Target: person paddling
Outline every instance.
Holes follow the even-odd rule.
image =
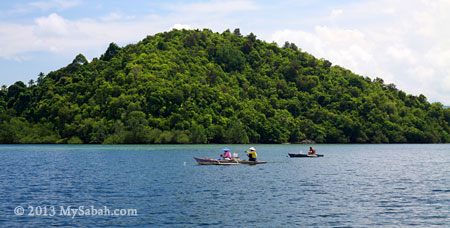
[[[229,149],[226,147],[222,149],[224,152],[224,154],[221,154],[220,157],[221,157],[225,160],[230,160],[232,159],[230,151],[230,149]]]
[[[314,149],[311,147],[310,146],[309,153],[311,155],[315,155],[316,153],[315,149]]]
[[[254,147],[251,147],[249,148],[250,152],[246,151],[244,152],[246,152],[248,157],[249,157],[249,161],[256,161],[257,159],[257,154]]]

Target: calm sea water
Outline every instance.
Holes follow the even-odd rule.
[[[242,157],[249,146],[255,146],[261,160],[268,161],[268,164],[253,166],[246,165],[230,166],[198,166],[192,156],[217,158],[225,145],[172,145],[130,146],[0,145],[0,227],[199,227],[301,227],[305,226],[330,227],[428,227],[433,226],[450,227],[450,145],[314,145],[318,153],[325,154],[324,158],[287,158],[287,152],[306,152],[309,148],[304,145],[226,145]],[[103,210],[112,213],[116,209],[134,209],[138,215],[127,216],[68,214],[68,207],[75,209]]]

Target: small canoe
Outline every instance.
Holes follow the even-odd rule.
[[[201,165],[239,165],[240,163],[236,160],[222,160],[214,159],[204,158],[200,158],[194,157],[194,158],[200,166]]]
[[[322,157],[325,155],[320,154],[316,154],[314,155],[310,154],[298,153],[294,154],[290,153],[289,154],[288,153],[289,157],[300,157],[311,158]]]
[[[222,160],[206,158],[200,158],[194,157],[195,161],[196,160],[199,165],[233,165],[246,164],[251,165],[264,164],[268,163],[265,161],[252,161],[235,159],[233,160]]]

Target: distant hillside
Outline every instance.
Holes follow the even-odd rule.
[[[321,143],[432,143],[450,142],[450,109],[444,109],[441,103],[430,104],[424,95],[408,95],[391,84],[384,84],[383,79],[363,77],[323,59],[318,59],[298,49],[295,44],[286,42],[283,47],[258,40],[253,33],[243,37],[237,29],[232,32],[214,33],[209,30],[174,30],[150,36],[138,43],[120,47],[112,43],[103,55],[88,62],[81,53],[67,66],[46,75],[41,73],[36,82],[30,81],[26,86],[22,81],[0,90],[0,143],[272,143],[299,142],[308,139]]]

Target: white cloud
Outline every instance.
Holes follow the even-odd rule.
[[[172,28],[170,29],[175,29],[180,30],[185,29],[189,29],[192,28],[188,25],[180,24],[174,24]]]
[[[19,53],[27,52],[35,50],[33,43],[32,39],[33,35],[33,26],[22,25],[18,24],[10,24],[0,23],[0,44],[8,44],[6,45],[0,45],[0,57],[7,59],[11,59],[20,60],[20,58],[16,55]]]
[[[349,69],[359,71],[358,69],[360,69],[373,63],[375,57],[372,53],[375,47],[374,43],[366,39],[365,34],[358,30],[341,29],[322,26],[316,26],[313,32],[287,30],[283,30],[275,32],[271,39],[281,45],[286,41],[294,42],[305,51],[309,52],[318,58],[324,57],[332,61],[335,65],[340,65]]]
[[[411,49],[407,47],[396,44],[392,45],[394,46],[387,47],[386,51],[387,55],[388,55],[394,59],[401,62],[401,61],[405,61],[409,64],[415,64],[417,63],[416,58]]]
[[[200,2],[185,4],[176,5],[176,6],[172,5],[168,5],[165,7],[175,12],[181,13],[196,14],[215,14],[220,13],[218,14],[226,13],[224,14],[242,11],[252,11],[258,9],[257,5],[251,1],[241,0],[233,0],[231,1],[218,1]]]
[[[334,20],[338,17],[343,14],[344,11],[341,9],[333,9],[331,13],[330,18],[332,20]]]
[[[107,22],[115,21],[126,20],[131,20],[136,18],[135,16],[125,15],[122,13],[113,12],[105,16],[100,17],[101,20]]]
[[[396,13],[396,9],[394,8],[384,8],[386,9],[382,9],[382,12],[386,14],[391,14],[391,15]]]
[[[63,10],[69,8],[74,7],[80,4],[80,1],[78,0],[52,0],[48,1],[38,1],[29,3],[28,5],[33,8],[37,8],[43,11],[47,11],[55,9],[58,10]]]
[[[15,17],[19,15],[26,19],[30,14],[39,13],[39,11],[46,13],[50,11],[53,12],[57,12],[72,8],[80,5],[82,0],[44,0],[42,1],[35,1],[27,3],[15,3],[13,7],[9,9],[5,8],[6,9],[0,9],[0,18],[10,19],[11,17]],[[17,1],[12,1],[15,2]]]
[[[137,22],[100,22],[93,20],[81,19],[83,20],[68,20],[55,13],[53,13],[45,17],[40,17],[34,20],[34,24],[30,25],[26,25],[4,23],[0,23],[0,43],[9,45],[0,45],[0,57],[7,59],[13,59],[19,61],[24,58],[28,52],[41,51],[57,53],[67,55],[75,55],[79,53],[91,53],[93,49],[101,52],[110,42],[123,43],[137,42],[149,34],[167,30],[170,26],[153,21]]]
[[[109,42],[124,43],[136,42],[151,34],[175,28],[180,29],[201,28],[206,27],[211,28],[210,23],[220,26],[225,26],[223,14],[228,14],[236,12],[243,12],[257,9],[256,4],[251,1],[243,0],[234,0],[230,1],[215,1],[179,4],[175,6],[164,5],[165,9],[172,10],[173,14],[165,16],[150,14],[137,19],[134,15],[129,15],[119,12],[112,12],[96,19],[85,19],[69,20],[57,13],[52,13],[48,15],[34,19],[34,24],[26,25],[9,23],[0,24],[0,42],[10,45],[0,45],[0,57],[19,60],[24,58],[24,53],[32,51],[44,51],[56,53],[71,53],[88,52],[92,50],[102,50]],[[28,7],[44,11],[65,9],[79,5],[81,1],[55,0],[49,1],[39,1],[28,3]],[[206,15],[210,15],[209,20],[202,24]]]
[[[65,36],[69,35],[69,28],[70,24],[66,20],[55,13],[51,13],[48,17],[42,17],[38,18],[35,20],[36,24],[36,27],[35,32],[36,32],[38,36],[48,37],[57,36]]]
[[[450,31],[447,27],[450,22],[450,0],[411,0],[406,3],[402,0],[353,1],[351,5],[333,2],[328,8],[316,5],[315,1],[295,0],[283,0],[275,2],[261,2],[250,0],[212,0],[189,2],[182,2],[178,4],[159,3],[145,15],[131,15],[124,9],[109,13],[102,13],[89,19],[70,19],[59,11],[80,5],[82,1],[56,0],[42,1],[25,4],[21,13],[38,9],[47,14],[27,22],[6,23],[6,20],[0,23],[0,57],[8,59],[24,59],[27,52],[40,51],[62,54],[72,57],[79,53],[92,53],[92,56],[99,56],[110,42],[123,43],[135,43],[148,35],[173,29],[192,28],[208,28],[219,32],[229,28],[239,28],[243,31],[252,32],[268,42],[275,41],[282,45],[287,41],[296,43],[298,47],[320,58],[326,58],[336,65],[340,65],[358,74],[372,78],[381,77],[388,83],[395,83],[399,89],[417,95],[423,93],[432,101],[439,101],[450,105]],[[312,5],[308,12],[300,10]]]
[[[399,0],[382,0],[374,2],[362,2],[337,10],[333,10],[329,18],[334,19],[339,16],[339,24],[331,20],[332,25],[315,26],[314,30],[304,30],[300,29],[280,30],[274,32],[271,39],[282,45],[286,41],[294,42],[301,48],[319,58],[326,58],[335,64],[340,65],[364,76],[381,77],[388,83],[394,82],[398,88],[417,95],[423,93],[432,101],[440,101],[446,104],[450,104],[450,40],[450,30],[445,28],[450,24],[450,1],[424,1],[418,0],[410,1],[406,4]],[[379,17],[382,13],[386,17]],[[378,16],[379,20],[375,20]]]

